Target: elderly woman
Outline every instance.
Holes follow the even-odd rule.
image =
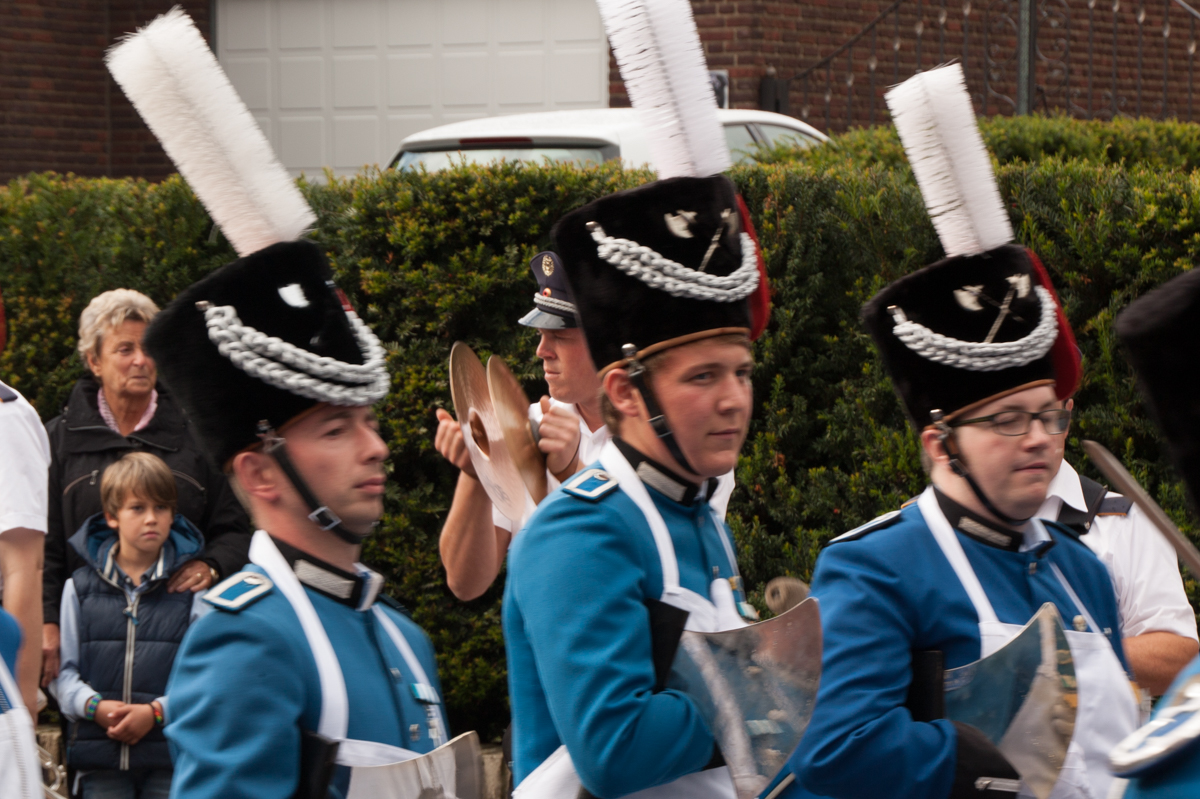
[[[46,543],[43,600],[44,607],[43,686],[56,676],[59,668],[59,607],[65,581],[83,562],[67,542],[89,516],[101,512],[100,476],[109,464],[131,450],[142,450],[160,456],[174,472],[178,489],[178,510],[203,532],[207,544],[200,557],[182,566],[167,584],[170,592],[200,591],[240,569],[246,563],[251,529],[248,518],[223,475],[207,462],[177,404],[165,388],[156,384],[156,366],[142,348],[142,335],[159,309],[147,296],[128,289],[114,289],[92,299],[80,318],[78,351],[91,373],[77,382],[62,413],[47,424],[52,456],[49,477],[50,502]]]

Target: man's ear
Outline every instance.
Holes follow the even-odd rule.
[[[233,476],[247,496],[270,502],[277,500],[280,494],[278,483],[281,473],[273,459],[260,451],[241,452],[233,458],[232,465]]]
[[[643,404],[639,393],[630,380],[626,369],[612,369],[604,375],[602,386],[604,391],[614,408],[626,418],[638,418],[643,416]]]
[[[949,461],[949,456],[941,441],[943,433],[935,428],[928,427],[920,433],[920,441],[926,456],[932,463],[946,465]]]

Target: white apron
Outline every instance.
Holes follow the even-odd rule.
[[[739,614],[729,581],[724,578],[715,579],[710,586],[710,597],[706,598],[680,585],[678,564],[669,531],[643,483],[627,460],[610,440],[601,451],[599,463],[641,510],[652,532],[660,560],[663,577],[661,601],[689,612],[684,629],[697,632],[716,632],[746,626],[747,622]],[[514,791],[513,799],[575,799],[582,785],[564,744],[528,775]],[[737,799],[728,767],[721,767],[692,773],[666,784],[629,794],[625,799]],[[737,574],[736,559],[720,518],[713,512],[713,519],[722,540],[731,569]]]
[[[387,766],[422,757],[420,753],[387,744],[347,738],[349,707],[345,682],[336,654],[311,601],[296,575],[266,532],[259,530],[254,534],[249,551],[249,560],[262,568],[287,600],[297,615],[316,662],[322,695],[318,734],[339,742],[336,763],[351,768],[349,798],[356,799],[354,768]],[[415,654],[395,624],[377,605],[371,610],[421,686],[432,686]],[[425,704],[432,739],[436,746],[446,743],[446,723],[437,704]],[[371,781],[377,784],[381,776],[373,767]],[[380,799],[390,798],[372,794]]]
[[[0,686],[10,705],[8,710],[0,714],[0,797],[7,799],[41,799],[43,782],[41,769],[36,750],[35,728],[30,714],[24,705],[22,697],[16,682],[4,661],[0,658]]]
[[[1105,799],[1112,779],[1107,756],[1117,743],[1138,727],[1138,709],[1131,684],[1113,649],[1058,567],[1051,563],[1050,567],[1088,626],[1089,632],[1067,630],[1066,635],[1073,659],[1078,687],[1078,706],[1073,737],[1060,775],[1050,799]],[[1023,625],[1000,622],[953,529],[939,506],[931,486],[919,497],[918,506],[937,543],[947,558],[971,600],[979,618],[982,658],[992,654],[1023,629]],[[1021,797],[1032,796],[1023,788]],[[1041,526],[1041,520],[1033,519],[1031,523]]]

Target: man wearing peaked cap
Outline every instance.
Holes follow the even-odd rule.
[[[533,308],[517,322],[537,330],[540,336],[537,354],[541,359],[550,395],[529,406],[529,417],[539,431],[539,448],[546,454],[548,487],[551,491],[585,465],[595,461],[612,436],[602,417],[600,407],[601,386],[582,330],[578,326],[577,311],[562,259],[553,251],[538,252],[528,264],[539,288],[533,296]],[[448,412],[439,409],[435,446],[442,455],[461,470],[458,485],[438,542],[450,589],[462,600],[474,599],[486,591],[498,575],[512,537],[528,519],[535,506],[527,494],[525,518],[511,521],[493,506],[473,472],[459,423]],[[722,476],[711,503],[723,517],[734,483],[732,471]]]
[[[514,777],[522,797],[573,795],[581,788],[600,798],[647,790],[646,797],[730,796],[733,788],[698,706],[684,694],[662,686],[681,627],[707,632],[742,626],[748,613],[728,528],[710,504],[719,477],[734,466],[751,417],[750,333],[765,320],[753,318],[750,298],[764,288],[756,250],[732,184],[724,177],[668,179],[597,200],[563,217],[553,230],[590,352],[604,383],[604,415],[614,436],[589,466],[549,496],[511,546],[503,612],[513,717]],[[675,626],[664,657],[662,627]]]
[[[235,261],[188,288],[152,322],[145,339],[165,381],[179,397],[210,456],[229,473],[257,525],[246,570],[217,585],[204,597],[214,610],[195,623],[180,649],[168,688],[167,733],[176,757],[173,795],[190,798],[326,796],[311,745],[315,734],[340,743],[330,796],[345,794],[355,766],[401,761],[447,742],[447,732],[432,647],[427,637],[395,603],[380,594],[384,578],[358,562],[361,546],[381,515],[386,452],[371,405],[387,393],[389,381],[381,345],[335,287],[323,254],[309,241],[279,243]],[[367,763],[359,752],[366,747],[389,755]]]

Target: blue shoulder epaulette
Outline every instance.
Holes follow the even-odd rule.
[[[1133,501],[1127,497],[1115,494],[1106,497],[1101,504],[1096,516],[1123,516],[1128,514],[1132,507]]]
[[[17,400],[19,395],[13,390],[6,385],[0,384],[0,403],[13,401]]]
[[[840,543],[859,539],[873,532],[892,526],[900,519],[901,510],[894,510],[878,517],[869,522],[840,535],[830,540],[828,544]]]
[[[204,594],[203,599],[215,607],[230,612],[239,612],[273,590],[273,582],[263,574],[252,571],[242,571],[231,576],[218,584]]]
[[[597,468],[589,468],[575,475],[562,485],[564,492],[579,498],[595,502],[605,496],[618,487],[617,481],[604,470]]]

